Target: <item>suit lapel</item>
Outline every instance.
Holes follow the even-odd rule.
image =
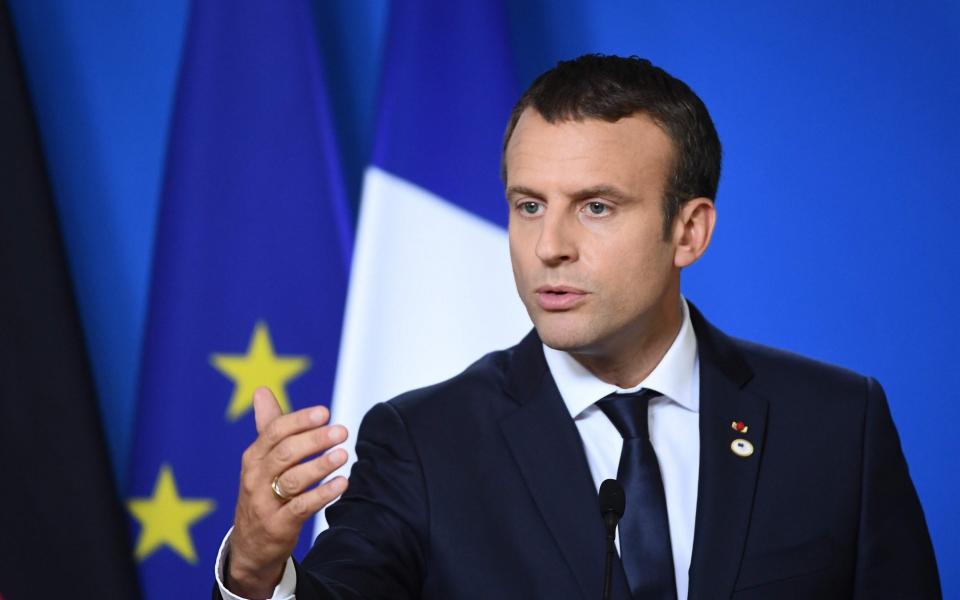
[[[690,571],[689,600],[729,597],[733,590],[746,542],[766,429],[767,409],[766,400],[744,389],[753,374],[729,338],[706,322],[691,304],[691,316],[697,337],[700,362],[700,462],[696,522]],[[731,443],[738,438],[752,443],[753,453],[748,456],[739,456],[731,450]],[[731,425],[735,421],[742,421],[749,429],[744,433],[736,432]]]
[[[583,598],[593,600],[601,595],[605,554],[605,533],[599,511],[597,495],[578,431],[550,375],[543,357],[541,343],[534,331],[514,349],[506,383],[507,391],[517,402],[517,408],[500,419],[500,426],[509,448],[536,504],[578,584]],[[613,598],[629,598],[626,581],[618,559],[614,572]]]
[[[700,465],[696,521],[690,571],[688,600],[731,596],[745,548],[765,436],[768,402],[745,388],[753,373],[731,340],[709,324],[691,303],[691,317],[697,337],[700,363]],[[544,361],[540,339],[532,331],[513,351],[506,377],[506,391],[517,403],[517,408],[500,419],[500,428],[546,524],[557,543],[585,599],[597,598],[602,587],[605,536],[592,479],[579,435]],[[614,568],[614,598],[630,598],[620,560]],[[731,451],[731,443],[739,437],[752,443],[753,454],[744,458]],[[733,421],[743,421],[750,429],[740,434],[730,426]]]

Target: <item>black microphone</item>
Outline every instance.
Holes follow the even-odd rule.
[[[608,479],[602,482],[599,492],[599,503],[607,534],[607,547],[602,600],[609,600],[611,592],[612,568],[615,551],[615,535],[617,525],[624,512],[625,506],[625,493],[619,482],[614,479]]]

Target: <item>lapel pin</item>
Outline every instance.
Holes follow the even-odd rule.
[[[744,422],[740,421],[733,421],[731,424],[731,428],[739,433],[746,434],[749,428]]]
[[[733,453],[740,457],[745,458],[751,456],[754,452],[754,448],[750,441],[740,438],[733,440],[730,446]]]

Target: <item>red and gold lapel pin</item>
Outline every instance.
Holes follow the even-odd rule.
[[[731,451],[736,455],[742,458],[746,458],[750,456],[754,453],[754,448],[751,442],[742,438],[736,438],[730,445]],[[749,428],[743,421],[733,421],[731,424],[731,428],[738,433],[745,434],[748,432]]]

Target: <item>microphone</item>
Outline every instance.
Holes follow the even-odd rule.
[[[625,506],[625,493],[619,482],[614,479],[608,479],[602,482],[599,492],[599,503],[607,534],[607,546],[603,592],[602,599],[610,600],[613,558],[615,551],[615,535],[617,525],[624,512]]]

